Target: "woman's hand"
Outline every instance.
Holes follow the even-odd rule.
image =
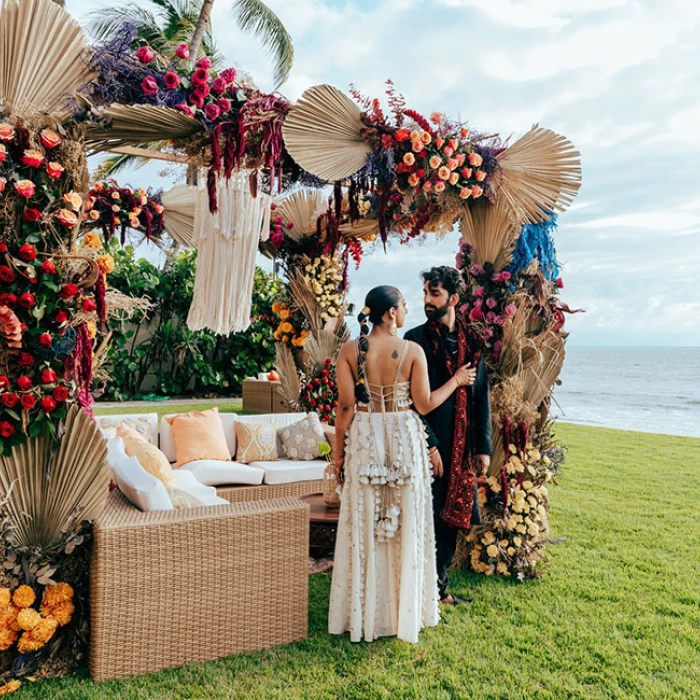
[[[335,477],[339,484],[339,485],[343,485],[344,481],[344,457],[339,457],[334,460],[334,471]]]
[[[474,384],[476,377],[476,368],[471,367],[471,363],[468,363],[461,367],[455,372],[454,377],[456,380],[458,386],[470,386]]]
[[[443,464],[441,456],[437,447],[433,447],[428,452],[430,461],[433,469],[433,473],[436,478],[441,478],[443,475]]]

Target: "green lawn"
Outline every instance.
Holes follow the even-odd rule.
[[[506,698],[700,698],[700,521],[697,500],[700,490],[700,471],[696,462],[700,440],[564,425],[558,428],[561,441],[570,447],[561,484],[552,490],[551,534],[567,541],[549,546],[549,572],[542,581],[522,584],[463,573],[454,576],[456,593],[470,601],[469,605],[448,610],[440,626],[423,632],[417,647],[393,639],[360,645],[326,634],[330,574],[310,578],[310,638],[288,646],[126,680],[94,685],[83,670],[74,677],[23,686],[15,697],[60,698],[207,698],[303,699],[312,698]]]
[[[230,402],[218,402],[216,403],[204,401],[197,403],[179,403],[175,401],[154,402],[152,403],[143,402],[138,406],[111,406],[107,407],[103,406],[98,403],[93,406],[93,412],[97,415],[113,415],[131,413],[157,413],[160,420],[164,414],[178,413],[190,411],[199,411],[209,409],[213,407],[218,407],[219,412],[229,412],[242,413],[242,400],[233,398]]]

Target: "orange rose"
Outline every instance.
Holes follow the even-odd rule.
[[[93,220],[98,220],[100,217],[100,212],[95,210],[91,210],[89,214],[90,218]]]
[[[460,153],[455,156],[455,158],[458,162],[458,166],[462,166],[465,160],[466,156],[464,153]]]
[[[156,204],[155,203],[154,208],[157,214],[163,213],[164,209],[163,205],[161,204]]]
[[[455,150],[459,147],[459,141],[455,138],[453,138],[448,141],[448,145]]]
[[[459,179],[459,173],[455,172],[452,172],[450,176],[449,181],[451,185],[455,185],[458,183]]]
[[[19,195],[28,199],[34,195],[35,191],[35,184],[30,180],[22,180],[15,183],[15,188]]]
[[[461,128],[460,132],[460,136],[465,139],[468,138],[470,132],[468,128]]]
[[[44,161],[44,157],[42,153],[36,150],[30,149],[24,150],[24,152],[21,160],[23,164],[29,167],[39,167]]]
[[[475,174],[475,178],[478,182],[482,182],[486,179],[487,175],[487,173],[486,172],[481,170],[477,170]]]
[[[48,149],[53,149],[61,143],[62,139],[58,133],[51,129],[46,128],[41,131],[40,135],[40,139],[43,146]]]
[[[6,123],[2,123],[0,126],[0,140],[5,141],[10,141],[14,139],[15,135],[15,131],[14,127]]]
[[[120,209],[119,205],[115,204],[111,206],[112,210],[112,211],[116,213],[120,211]]]
[[[47,173],[51,178],[56,179],[60,178],[64,172],[64,167],[56,162],[49,162],[46,167]]]
[[[139,228],[140,224],[139,220],[137,219],[132,218],[129,220],[131,228]]]
[[[469,161],[470,165],[478,167],[483,163],[483,159],[481,155],[475,152],[469,153]]]
[[[448,145],[443,148],[443,154],[448,158],[452,156],[454,152],[454,149]]]
[[[420,180],[420,178],[414,173],[409,176],[408,181],[408,182],[411,187],[415,187],[419,184]]]
[[[396,131],[395,136],[395,141],[402,142],[410,139],[410,133],[406,128],[401,128]]]
[[[435,144],[438,149],[442,148],[442,145],[443,147],[445,141],[444,140],[442,137],[437,137],[435,140]]]
[[[120,196],[119,192],[115,191],[111,193],[111,198],[115,200],[120,200]]]
[[[75,213],[67,209],[61,209],[55,213],[55,216],[59,222],[63,225],[67,227],[72,228],[78,224],[79,219]]]
[[[418,153],[422,151],[424,147],[424,144],[419,140],[415,140],[413,141],[412,142],[412,151],[416,153]]]
[[[420,140],[420,132],[417,130],[412,130],[410,133],[410,137],[412,141]]]
[[[440,125],[443,121],[443,114],[438,112],[433,112],[430,116],[430,121],[434,123]]]
[[[438,172],[438,176],[441,180],[445,181],[449,179],[451,171],[450,171],[448,167],[444,166],[443,166],[439,168]]]
[[[63,196],[63,202],[72,208],[72,209],[76,211],[80,209],[83,203],[82,197],[76,192],[72,191]]]
[[[456,158],[451,158],[447,161],[446,166],[451,170],[455,170],[458,166],[459,164]]]
[[[421,142],[425,145],[427,145],[431,143],[432,139],[432,137],[430,133],[426,131],[423,131],[420,138]]]
[[[443,192],[444,191],[446,187],[445,182],[441,181],[440,181],[436,183],[434,187],[434,191],[439,194]]]
[[[483,188],[477,185],[476,185],[471,188],[472,198],[476,198],[480,197],[483,193]]]
[[[406,165],[410,166],[414,165],[415,161],[415,157],[413,153],[409,152],[403,156],[403,161]]]
[[[429,161],[429,164],[431,168],[435,169],[439,167],[442,163],[442,159],[438,156],[432,156]]]
[[[432,189],[432,183],[431,181],[427,181],[423,184],[423,188],[422,188],[424,192],[429,193]]]
[[[459,194],[460,198],[464,199],[468,199],[471,195],[471,189],[467,187],[465,187],[460,190]]]

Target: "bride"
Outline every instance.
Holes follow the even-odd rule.
[[[420,345],[395,337],[404,322],[407,307],[400,291],[392,286],[379,286],[368,292],[360,320],[360,337],[343,345],[337,360],[338,402],[334,459],[336,475],[343,488],[335,552],[329,612],[329,632],[336,635],[349,631],[351,641],[371,641],[381,636],[394,636],[416,644],[420,628],[438,624],[438,594],[430,482],[431,470],[423,424],[418,414],[426,414],[440,405],[460,386],[473,384],[476,370],[465,364],[442,387],[430,393],[426,358]]]

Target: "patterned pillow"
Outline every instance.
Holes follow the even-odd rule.
[[[137,431],[144,439],[150,443],[154,444],[154,432],[157,432],[157,416],[154,422],[152,414],[140,416],[136,415],[132,416],[117,416],[113,417],[109,416],[96,416],[98,427],[108,440],[117,436],[117,429],[120,425],[125,424]]]
[[[236,420],[235,425],[237,450],[236,461],[245,464],[258,461],[277,461],[276,426],[272,423],[240,422]]]
[[[309,461],[319,458],[318,442],[328,442],[317,413],[309,413],[306,417],[297,422],[278,430],[278,434],[281,440],[286,457],[291,460]]]

